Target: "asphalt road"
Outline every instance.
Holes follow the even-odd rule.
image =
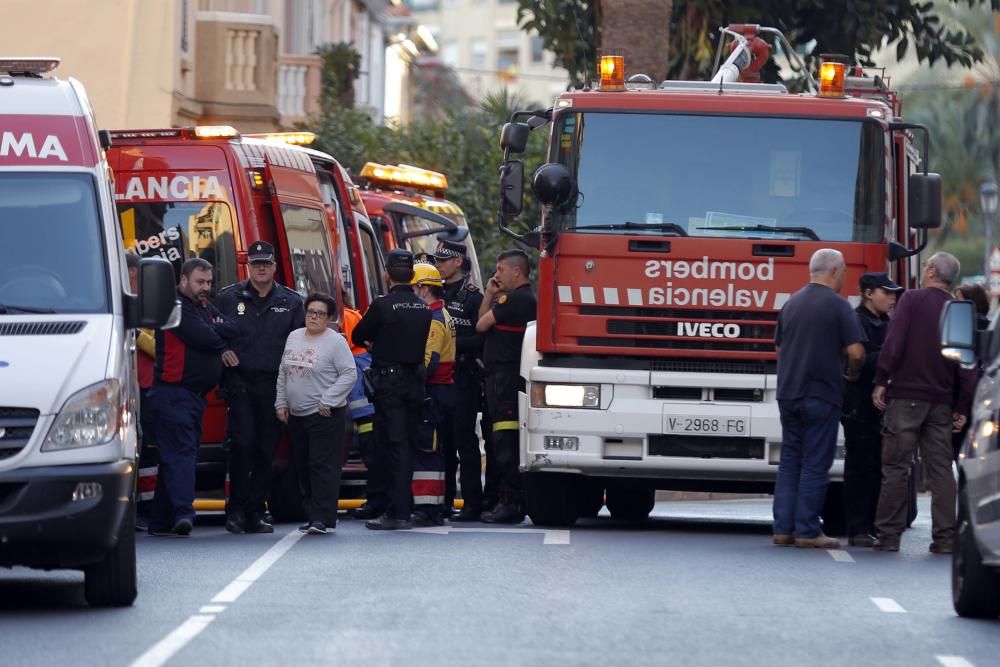
[[[545,531],[529,524],[501,529],[478,524],[396,533],[368,532],[359,521],[342,520],[333,536],[300,536],[293,525],[279,525],[274,535],[229,536],[216,521],[198,525],[191,539],[139,537],[140,596],[132,609],[91,611],[82,600],[82,575],[70,572],[0,571],[0,664],[5,665],[388,665],[845,665],[983,667],[1000,665],[1000,623],[958,619],[950,606],[949,557],[929,555],[929,506],[922,497],[922,511],[898,555],[853,548],[834,551],[774,547],[770,542],[770,500],[658,502],[653,519],[640,526],[617,523],[606,517],[581,523],[570,531]]]

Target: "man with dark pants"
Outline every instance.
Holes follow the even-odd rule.
[[[495,275],[488,281],[476,329],[485,334],[483,358],[488,411],[498,471],[500,500],[493,510],[482,514],[481,520],[488,523],[520,523],[524,518],[519,462],[519,431],[518,394],[523,389],[524,382],[520,375],[521,346],[528,323],[536,319],[537,303],[530,284],[530,267],[527,255],[521,250],[504,251],[498,256]]]
[[[463,270],[467,255],[466,245],[444,239],[439,245],[435,254],[435,264],[445,282],[443,297],[456,332],[456,362],[454,376],[454,409],[445,417],[439,436],[447,465],[446,476],[445,513],[454,521],[479,521],[483,503],[482,460],[476,429],[476,418],[482,404],[482,373],[480,364],[483,336],[475,330],[483,295]],[[457,492],[456,473],[460,470],[463,510],[452,517],[451,512]]]
[[[195,473],[206,394],[219,383],[222,372],[222,353],[227,347],[227,340],[236,335],[236,326],[225,319],[208,301],[212,283],[212,265],[203,259],[193,258],[183,263],[178,291],[183,317],[177,328],[156,331],[156,362],[153,387],[150,391],[160,461],[158,478],[149,523],[149,535],[190,535],[195,517],[193,506],[195,488]]]
[[[843,388],[842,380],[856,381],[864,359],[864,334],[848,302],[838,294],[845,282],[846,268],[843,255],[834,249],[820,249],[813,254],[809,262],[810,283],[790,297],[779,314],[774,343],[778,352],[777,393],[782,431],[782,443],[773,504],[775,544],[831,549],[839,547],[839,541],[823,534],[820,518],[835,452]],[[847,372],[844,363],[845,352],[847,357]]]
[[[871,399],[878,356],[884,342],[890,319],[889,315],[902,289],[883,272],[862,274],[859,284],[861,302],[854,311],[866,336],[864,363],[858,379],[845,384],[841,421],[845,436],[844,497],[847,532],[850,546],[871,547],[875,542],[875,517],[881,483],[881,413],[874,405]]]
[[[227,404],[230,445],[228,464],[230,491],[227,512],[226,530],[235,534],[244,533],[273,532],[273,527],[262,519],[271,487],[273,459],[281,433],[281,424],[274,414],[275,388],[283,350],[289,333],[304,326],[303,301],[299,294],[275,282],[276,265],[274,248],[269,242],[257,241],[251,245],[248,254],[250,278],[220,290],[215,302],[222,315],[237,324],[238,333],[222,356],[225,368],[222,389]]]
[[[908,484],[913,454],[919,448],[932,498],[932,553],[951,553],[956,511],[956,484],[952,468],[953,456],[951,433],[962,429],[967,419],[977,374],[975,369],[965,370],[940,355],[938,327],[942,310],[951,297],[949,290],[959,275],[960,263],[949,253],[937,252],[926,261],[921,278],[922,289],[910,290],[898,300],[878,362],[872,402],[883,411],[882,480],[876,519],[879,536],[875,550],[893,552],[898,551],[905,524],[909,495]]]
[[[375,530],[407,529],[411,527],[410,518],[412,500],[413,452],[416,448],[424,401],[424,353],[431,322],[431,312],[427,304],[414,293],[410,285],[414,273],[412,253],[398,248],[389,252],[386,261],[386,277],[390,287],[388,294],[375,300],[353,331],[352,339],[355,344],[371,347],[372,365],[368,372],[374,389],[375,427],[377,458],[387,480],[388,502],[384,514],[366,522],[366,527]]]

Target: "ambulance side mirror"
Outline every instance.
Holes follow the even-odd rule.
[[[970,301],[956,301],[946,302],[939,325],[941,354],[944,358],[957,362],[964,368],[974,368],[977,360],[976,349],[976,316],[974,303]]]
[[[138,280],[138,296],[127,296],[128,327],[133,328],[159,328],[166,329],[176,327],[180,322],[180,305],[177,299],[175,276],[172,264],[167,260],[160,258],[146,258],[140,261]]]

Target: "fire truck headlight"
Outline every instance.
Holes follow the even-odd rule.
[[[601,385],[580,385],[536,383],[532,385],[532,407],[601,408]]]
[[[99,445],[110,441],[118,431],[125,410],[120,399],[122,394],[119,384],[116,380],[109,380],[88,387],[75,394],[68,399],[54,421],[42,446],[42,451],[52,451]]]

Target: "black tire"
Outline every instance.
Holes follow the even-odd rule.
[[[828,486],[823,509],[821,514],[824,534],[831,536],[842,536],[846,534],[846,514],[844,502],[843,484],[831,482]]]
[[[533,523],[540,526],[569,527],[575,523],[578,517],[577,482],[576,475],[557,473],[535,473],[522,474],[526,510]]]
[[[954,609],[959,616],[970,618],[997,618],[1000,614],[1000,574],[995,569],[985,566],[975,540],[974,531],[963,499],[960,504],[952,558],[952,595]]]
[[[577,513],[580,518],[593,518],[597,517],[605,502],[605,491],[602,481],[582,476],[578,479],[577,496]]]
[[[135,527],[136,507],[133,498],[122,520],[116,544],[101,562],[84,568],[84,598],[91,607],[124,607],[131,606],[137,596],[137,585]]]
[[[632,482],[619,484],[609,485],[606,491],[606,504],[613,519],[628,521],[645,521],[655,505],[655,488]]]
[[[270,498],[268,504],[268,508],[274,520],[281,523],[298,522],[304,521],[306,517],[301,498],[298,480],[293,466],[289,465],[283,470],[275,470],[273,474]]]

